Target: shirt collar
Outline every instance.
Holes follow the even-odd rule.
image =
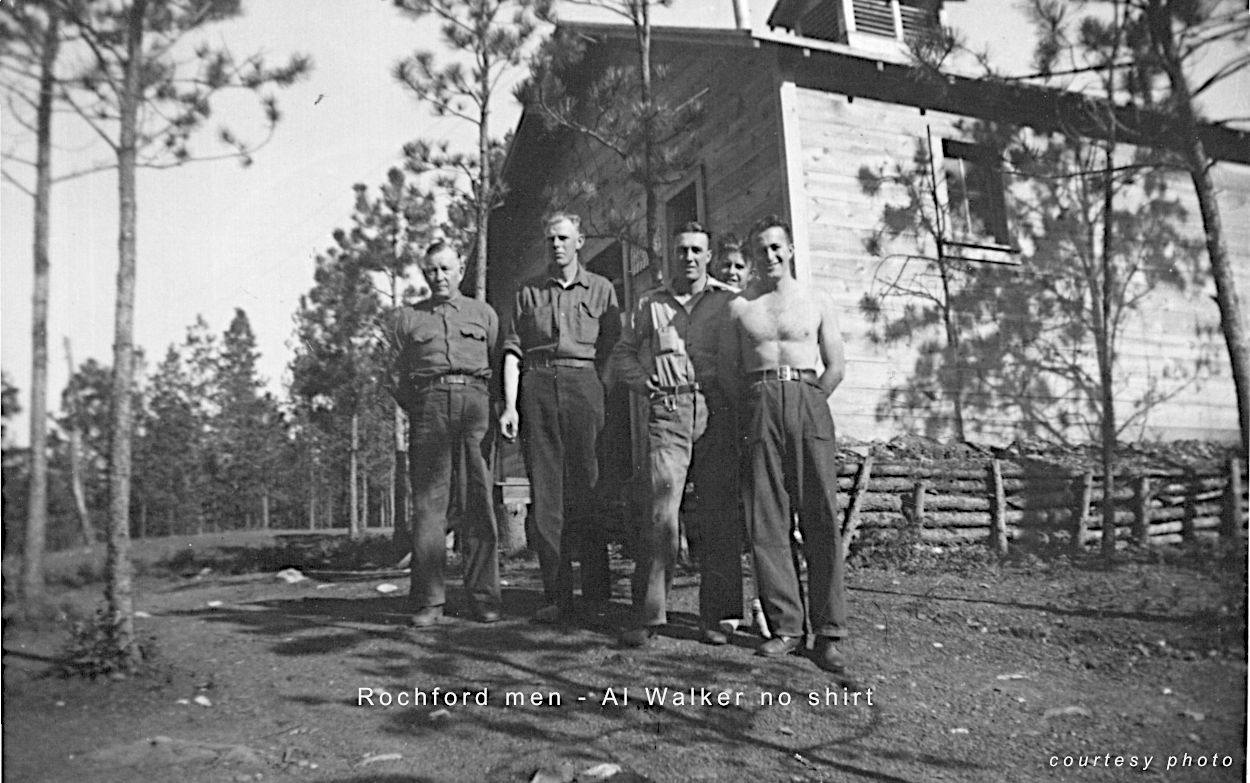
[[[589,282],[586,270],[579,263],[578,268],[570,287],[579,285],[585,288],[589,288]],[[549,276],[548,283],[563,287],[562,280],[558,274],[552,274],[552,268],[548,267]]]
[[[688,301],[691,301],[712,290],[722,290],[731,291],[733,289],[710,275],[708,275],[702,288],[697,291],[690,292]],[[679,295],[672,287],[670,282],[664,283],[664,289],[668,294],[676,299]]]
[[[437,299],[432,296],[425,301],[429,303],[432,308],[444,304],[449,305],[458,310],[465,296],[458,290],[451,293],[453,294],[447,299]]]

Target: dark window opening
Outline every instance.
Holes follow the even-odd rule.
[[[699,221],[697,184],[693,181],[667,201],[665,207],[666,224],[670,234],[686,222]]]
[[[985,147],[951,140],[943,140],[943,176],[947,191],[949,234],[953,241],[977,244],[992,241],[999,245],[1007,245],[1010,241],[1007,225],[1005,201],[1000,163],[991,150]]]

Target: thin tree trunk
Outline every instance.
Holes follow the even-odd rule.
[[[1237,401],[1243,455],[1250,451],[1250,350],[1244,312],[1236,288],[1234,272],[1223,232],[1221,215],[1210,173],[1212,163],[1197,132],[1198,126],[1193,97],[1177,48],[1168,7],[1159,0],[1150,0],[1145,9],[1149,30],[1162,67],[1168,77],[1179,127],[1179,137],[1185,140],[1183,151],[1193,184],[1203,222],[1207,248],[1216,289],[1216,299],[1221,318],[1221,329],[1227,346]]]
[[[349,535],[354,539],[360,536],[358,506],[358,464],[359,434],[359,415],[354,411],[351,417],[351,433],[349,471]]]
[[[362,475],[362,493],[361,510],[361,527],[362,531],[367,531],[369,526],[369,477],[367,469]]]
[[[50,283],[49,262],[49,232],[51,181],[51,135],[55,80],[54,68],[59,48],[59,18],[51,7],[41,50],[39,97],[37,111],[36,185],[33,247],[34,289],[32,300],[32,373],[30,421],[31,465],[27,522],[22,564],[21,584],[23,594],[28,597],[42,596],[45,584],[43,563],[46,541],[48,495],[47,490],[47,387],[48,365],[47,328]]]
[[[106,596],[112,643],[123,669],[132,669],[140,662],[141,653],[135,640],[133,620],[132,569],[129,552],[130,540],[131,439],[133,424],[133,338],[137,248],[136,241],[137,208],[136,163],[138,110],[142,95],[141,77],[146,0],[135,0],[128,19],[124,81],[119,98],[119,143],[117,147],[119,191],[119,260],[115,322],[112,425],[109,471],[110,508]]]
[[[477,240],[476,245],[476,280],[475,297],[481,301],[486,301],[488,250],[488,228],[493,189],[491,181],[492,169],[490,156],[489,121],[490,80],[491,76],[489,60],[483,57],[480,71],[484,89],[478,126],[479,134],[479,182],[476,207]]]
[[[654,275],[662,275],[662,258],[658,212],[659,206],[654,165],[655,125],[652,82],[651,51],[650,0],[642,0],[637,3],[634,25],[639,55],[640,99],[643,115],[643,151],[642,172],[645,195],[645,217],[646,245],[649,265]]]
[[[1114,493],[1115,489],[1116,415],[1114,380],[1115,347],[1112,320],[1113,293],[1117,286],[1113,256],[1115,239],[1113,233],[1114,181],[1114,130],[1106,150],[1106,172],[1103,176],[1103,239],[1101,252],[1102,272],[1099,314],[1099,328],[1096,333],[1102,412],[1100,419],[1101,459],[1103,474],[1103,493],[1101,505],[1102,525],[1101,553],[1108,560],[1114,557],[1116,546],[1116,530]]]
[[[71,488],[85,548],[91,549],[95,542],[95,533],[86,501],[83,463],[82,458],[82,437],[77,425],[77,417],[81,411],[81,404],[77,389],[73,387],[72,382],[75,370],[70,340],[67,335],[63,340],[71,385],[69,389],[67,433],[71,476]]]
[[[262,514],[261,519],[262,529],[266,530],[270,529],[270,496],[268,488],[266,487],[262,490],[261,505]]]
[[[310,459],[309,471],[308,494],[308,527],[310,531],[316,529],[316,497],[317,489],[315,460]]]

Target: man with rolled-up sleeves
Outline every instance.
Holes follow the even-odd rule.
[[[597,368],[604,365],[620,333],[619,307],[612,282],[581,267],[579,252],[584,243],[578,215],[560,212],[544,220],[544,241],[550,261],[546,270],[520,287],[503,346],[504,410],[500,418],[500,433],[509,440],[520,434],[531,487],[528,539],[539,556],[546,600],[533,619],[546,624],[569,619],[573,610],[572,560],[576,549],[581,561],[582,597],[596,606],[609,600],[611,583],[605,532],[601,521],[592,518],[593,493],[598,477],[596,444],[604,422],[604,391]]]
[[[411,421],[409,456],[413,512],[409,626],[422,629],[438,624],[444,616],[447,513],[451,492],[465,499],[459,537],[471,614],[480,622],[490,623],[499,620],[500,590],[497,550],[497,530],[492,498],[493,479],[483,449],[490,419],[489,382],[498,327],[497,313],[486,303],[464,296],[458,289],[464,273],[464,259],[449,245],[438,241],[430,247],[419,265],[432,294],[427,300],[397,309],[392,326],[392,339],[398,354],[396,365],[396,395]],[[463,457],[460,471],[452,468]]]
[[[620,636],[624,646],[643,647],[667,622],[667,601],[679,548],[679,512],[688,478],[694,483],[697,504],[698,556],[700,563],[700,640],[713,646],[729,643],[721,622],[741,619],[743,598],[741,562],[742,534],[736,512],[737,459],[731,406],[717,379],[718,342],[734,290],[708,275],[711,235],[701,224],[691,222],[679,227],[673,237],[673,256],[665,284],[644,293],[613,355],[617,372],[633,392],[646,398],[648,405],[648,446],[650,515],[641,532],[633,586],[635,625]]]

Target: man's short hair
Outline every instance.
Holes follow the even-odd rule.
[[[675,237],[681,234],[688,233],[701,233],[707,238],[709,246],[712,244],[712,236],[711,232],[696,221],[688,221],[677,228],[672,234]]]
[[[459,258],[460,254],[456,246],[448,241],[440,239],[435,241],[428,246],[423,256],[422,260],[428,259],[433,257],[444,250],[449,250]]]
[[[793,245],[793,234],[790,224],[775,214],[770,214],[756,222],[751,228],[750,235],[752,239],[770,228],[780,228],[784,230],[788,241]]]
[[[567,221],[571,223],[576,230],[581,234],[581,220],[580,215],[571,212],[563,211],[556,211],[546,216],[542,222],[542,227],[545,229],[555,223],[563,221]]]
[[[716,254],[718,258],[723,258],[724,256],[734,252],[743,253],[743,242],[733,233],[727,233],[718,240],[716,247]]]

